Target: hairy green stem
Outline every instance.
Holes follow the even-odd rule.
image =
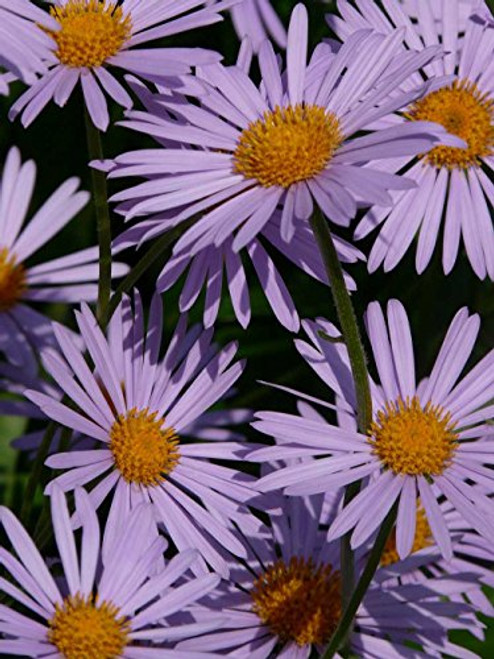
[[[100,324],[104,329],[111,292],[111,271],[112,265],[111,242],[111,226],[106,177],[105,173],[91,168],[93,199],[96,214],[99,249],[99,275],[98,284],[97,317]],[[85,121],[88,151],[90,160],[103,160],[103,153],[100,132],[93,124],[88,112],[85,107]]]
[[[350,296],[344,280],[344,276],[331,233],[326,220],[318,209],[311,218],[311,227],[320,251],[330,285],[343,340],[346,345],[355,386],[359,431],[366,433],[371,423],[372,417],[372,405],[366,359],[355,314]],[[350,533],[341,538],[342,610],[347,610],[354,588],[355,574],[354,555],[350,545]],[[353,483],[346,488],[344,505],[347,505],[359,493],[360,483]],[[348,636],[351,632],[351,625],[344,631]],[[348,638],[344,637],[340,641],[345,646]]]
[[[349,293],[345,283],[343,273],[332,237],[326,220],[320,211],[316,211],[311,219],[311,226],[323,260],[328,277],[340,325],[341,333],[347,348],[353,378],[355,385],[358,420],[358,424],[360,432],[366,433],[372,421],[372,405],[366,359],[355,314]]]
[[[45,460],[46,460],[57,426],[55,422],[50,422],[47,427],[44,435],[36,455],[29,477],[24,495],[24,499],[20,514],[20,518],[25,526],[29,523],[33,503],[37,487],[40,481]]]
[[[396,520],[398,505],[395,503],[381,526],[365,567],[355,589],[325,652],[321,655],[321,659],[332,659],[342,644],[352,626],[355,615],[366,593],[374,575],[379,565],[384,548],[392,530]]]

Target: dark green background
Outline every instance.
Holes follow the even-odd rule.
[[[440,260],[440,249],[436,249],[433,262],[421,277],[414,270],[415,249],[411,249],[406,257],[391,274],[368,274],[364,264],[347,268],[358,283],[358,291],[353,298],[359,318],[371,300],[384,302],[393,297],[400,299],[408,311],[413,330],[418,377],[426,375],[430,369],[449,323],[455,312],[464,305],[481,315],[483,323],[472,364],[492,348],[494,300],[492,282],[480,282],[472,271],[463,250],[451,275],[444,277]],[[235,321],[229,302],[223,302],[217,325],[216,338],[222,345],[233,338],[239,341],[241,355],[248,358],[248,367],[238,386],[237,404],[255,409],[293,410],[294,398],[257,384],[258,379],[283,383],[317,395],[326,396],[325,389],[295,352],[292,335],[279,326],[268,307],[255,275],[251,272],[253,317],[249,328],[244,332]],[[8,150],[14,144],[20,147],[24,159],[34,158],[38,165],[38,183],[32,206],[34,210],[67,177],[75,175],[81,177],[83,187],[89,189],[90,185],[81,96],[75,93],[65,109],[50,104],[32,126],[25,130],[18,121],[11,123],[7,117],[8,108],[24,86],[13,85],[10,99],[0,98],[0,163]],[[10,439],[24,430],[23,419],[0,418],[0,490],[3,502],[19,510],[29,465],[24,457],[19,459],[9,446]],[[335,315],[329,290],[306,276],[280,257],[277,263],[294,298],[301,317],[325,316],[335,322]],[[35,260],[43,260],[64,254],[68,245],[73,249],[94,244],[96,240],[95,221],[92,205],[90,203],[71,224],[37,254]],[[182,45],[199,45],[220,50],[229,64],[234,61],[238,45],[230,20],[222,24],[184,35],[173,41]],[[105,156],[112,156],[153,142],[113,125],[103,137]],[[305,3],[310,11],[312,45],[330,34],[323,19],[330,5],[309,1]],[[491,656],[494,649],[494,632],[488,629],[488,644],[481,644],[467,635],[458,635],[463,643],[484,657]],[[165,295],[166,325],[171,329],[178,319],[177,300],[180,286]],[[292,0],[272,0],[286,24],[292,7],[297,3]],[[140,286],[145,296],[149,297],[159,270],[155,268],[146,275]],[[55,304],[46,313],[71,323],[71,312]],[[114,237],[124,228],[121,218],[113,217]],[[368,255],[372,237],[357,245]],[[199,321],[202,311],[202,298],[191,316]],[[120,109],[112,106],[112,120],[118,120],[122,115]],[[130,252],[127,261],[135,263],[135,256]],[[346,238],[351,239],[351,232],[343,232]]]

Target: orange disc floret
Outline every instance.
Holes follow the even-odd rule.
[[[65,659],[115,659],[121,656],[129,640],[130,626],[125,617],[121,616],[117,607],[111,603],[105,602],[97,603],[93,597],[85,597],[78,595],[64,599],[62,606],[57,603],[55,613],[49,623],[48,639]]]
[[[178,448],[179,440],[173,428],[166,427],[164,419],[156,419],[157,413],[151,413],[147,408],[143,410],[133,409],[117,418],[110,431],[110,442],[109,447],[113,455],[115,464],[126,481],[148,486],[156,485],[165,480],[165,476],[173,470],[179,461],[180,456]]]
[[[307,560],[300,557],[292,557],[289,563],[279,560],[269,567],[255,581],[251,594],[253,601],[253,610],[272,633],[278,636],[282,642],[292,641],[301,646],[324,643],[328,641],[337,625],[341,615],[340,593],[341,589],[340,576],[330,565],[315,565],[311,558]]]
[[[494,101],[486,94],[481,92],[475,84],[466,80],[454,82],[452,86],[442,88],[429,94],[412,105],[406,115],[408,119],[418,121],[429,121],[439,123],[451,133],[464,140],[467,144],[467,148],[440,146],[435,147],[424,156],[426,162],[438,168],[456,169],[465,169],[481,165],[481,159],[494,154]]]
[[[400,398],[395,402],[388,402],[383,410],[379,411],[371,426],[369,440],[383,465],[391,470],[396,474],[434,476],[442,474],[451,463],[458,444],[458,436],[455,430],[455,426],[451,421],[451,415],[440,407],[429,402],[423,408],[417,396],[404,401]]]
[[[51,8],[51,14],[60,25],[60,29],[56,31],[47,30],[57,45],[56,55],[61,63],[70,67],[99,67],[110,57],[118,53],[131,36],[132,25],[130,15],[124,15],[122,8],[115,2],[107,2],[107,0],[69,0],[63,5]]]
[[[338,118],[324,108],[313,105],[298,104],[287,108],[276,107],[274,111],[266,112],[263,118],[251,123],[242,133],[237,147],[234,153],[234,171],[241,174],[247,178],[256,180],[263,187],[279,186],[287,188],[293,184],[314,177],[324,169],[343,139]]]

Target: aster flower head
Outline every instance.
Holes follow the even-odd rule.
[[[181,86],[181,76],[190,73],[191,67],[220,60],[218,53],[198,48],[143,48],[139,46],[195,28],[204,27],[222,20],[220,12],[230,4],[227,0],[209,7],[206,0],[192,0],[186,3],[175,0],[126,0],[54,0],[50,12],[53,21],[47,29],[43,23],[39,26],[55,43],[47,64],[48,72],[40,77],[13,105],[9,117],[14,118],[21,113],[22,124],[28,126],[52,99],[60,106],[65,105],[76,86],[80,81],[86,107],[95,126],[104,131],[108,127],[109,117],[105,93],[126,110],[132,106],[132,101],[127,91],[110,71],[114,67],[169,86]]]
[[[54,43],[46,33],[39,29],[38,24],[43,26],[47,29],[56,29],[56,23],[48,14],[34,5],[28,0],[0,0],[0,68],[6,69],[8,73],[0,75],[0,93],[6,94],[8,89],[7,83],[17,78],[32,84],[36,79],[36,75],[45,73],[47,69],[47,62],[54,61],[54,57],[52,51]]]
[[[406,170],[406,176],[416,182],[416,188],[403,192],[393,193],[393,208],[378,205],[369,211],[357,226],[355,237],[360,239],[379,227],[376,239],[369,257],[368,265],[371,272],[383,265],[386,271],[392,270],[401,260],[418,234],[416,257],[417,272],[422,273],[430,262],[443,224],[442,264],[446,275],[454,268],[462,238],[471,267],[478,277],[494,279],[494,231],[489,209],[494,199],[494,188],[491,181],[494,162],[494,72],[491,65],[494,51],[494,32],[484,20],[479,20],[478,3],[455,0],[446,3],[412,2],[399,3],[389,0],[383,3],[384,11],[375,6],[370,13],[365,2],[357,0],[355,8],[344,0],[338,5],[344,19],[328,18],[331,25],[344,40],[365,26],[390,34],[397,27],[405,27],[404,46],[418,50],[434,43],[443,43],[444,56],[422,69],[423,75],[432,82],[438,76],[450,76],[445,84],[436,84],[429,94],[411,104],[400,114],[395,113],[381,120],[396,126],[408,125],[417,121],[436,121],[466,142],[467,149],[439,145],[413,162],[410,158],[398,158],[387,171]],[[406,82],[408,87],[416,83],[413,78]]]
[[[150,180],[119,193],[114,199],[120,201],[127,218],[171,212],[174,216],[168,226],[177,225],[204,212],[175,245],[175,254],[187,249],[193,256],[211,244],[217,247],[233,236],[233,249],[237,251],[251,242],[271,220],[277,209],[281,212],[280,237],[288,243],[295,235],[297,219],[306,223],[316,205],[335,223],[347,226],[356,211],[357,204],[391,203],[388,189],[408,189],[411,184],[403,178],[361,165],[369,159],[394,157],[425,152],[441,140],[449,142],[446,132],[436,124],[417,122],[355,138],[354,134],[379,117],[416,99],[423,92],[422,88],[390,96],[408,75],[436,56],[438,46],[418,55],[401,52],[399,30],[387,38],[364,30],[334,56],[325,44],[316,50],[307,65],[308,21],[306,8],[299,4],[292,13],[288,36],[286,76],[282,74],[271,44],[265,41],[258,55],[263,84],[258,88],[240,67],[225,68],[220,63],[202,67],[196,81],[203,85],[194,102],[162,99],[159,103],[178,118],[169,120],[148,113],[130,112],[124,126],[177,145],[159,150],[143,150],[124,154],[111,176],[148,176]],[[460,139],[452,138],[454,145],[464,145]]]
[[[341,583],[339,542],[326,542],[326,530],[320,523],[324,516],[323,496],[313,496],[294,499],[273,499],[272,504],[276,511],[271,517],[269,527],[263,534],[245,539],[249,549],[247,563],[232,566],[230,582],[223,582],[194,609],[196,620],[204,622],[220,614],[226,620],[221,630],[182,642],[177,646],[184,650],[200,649],[218,652],[225,656],[253,657],[264,659],[275,656],[290,659],[307,659],[315,649],[320,653],[328,642],[341,617]],[[449,578],[433,577],[423,584],[404,585],[395,580],[381,580],[377,572],[378,579],[372,583],[357,613],[349,641],[351,652],[364,659],[377,657],[430,656],[448,651],[455,656],[456,647],[448,641],[447,632],[449,628],[466,629],[481,634],[481,624],[475,621],[473,607],[465,602],[448,603],[440,596],[447,592],[453,594],[481,590],[475,582],[466,583],[462,573]],[[408,642],[423,645],[424,652],[409,653]],[[362,552],[357,557],[357,575],[362,568]],[[295,459],[290,464],[301,467],[304,463]]]
[[[18,148],[12,148],[7,157],[2,175],[0,193],[0,350],[8,352],[13,363],[27,360],[17,349],[24,343],[39,348],[53,340],[50,322],[26,303],[33,302],[52,302],[95,301],[97,294],[98,262],[98,247],[86,249],[33,266],[28,265],[29,259],[72,220],[88,202],[89,193],[78,190],[80,179],[70,178],[59,187],[24,226],[36,179],[36,165],[32,160],[22,163]],[[112,276],[121,276],[129,270],[123,263],[113,263]]]
[[[86,492],[80,487],[75,492],[77,511],[82,523],[82,539],[78,556],[78,544],[71,526],[68,507],[64,495],[55,487],[51,499],[52,522],[63,575],[55,579],[26,530],[7,508],[0,508],[0,521],[14,551],[0,548],[1,564],[11,579],[0,579],[0,591],[24,608],[22,614],[4,604],[0,605],[0,653],[5,656],[15,656],[99,659],[144,659],[153,657],[198,659],[214,656],[206,653],[185,653],[173,648],[176,641],[219,626],[222,622],[185,625],[170,624],[169,618],[198,600],[212,590],[220,579],[215,575],[207,575],[178,586],[173,586],[197,559],[197,553],[190,550],[178,555],[160,570],[156,570],[157,561],[166,547],[164,540],[153,535],[152,507],[143,503],[112,529],[112,553],[104,559],[110,534],[108,524],[102,538],[97,516]]]
[[[325,321],[304,323],[310,342],[296,341],[297,349],[326,385],[336,393],[337,426],[323,419],[315,420],[271,412],[262,412],[254,425],[257,429],[276,438],[284,437],[279,445],[252,453],[251,459],[276,459],[282,454],[289,456],[292,451],[317,456],[318,460],[298,469],[285,468],[260,480],[258,486],[261,491],[283,488],[289,495],[303,495],[330,490],[363,479],[362,491],[340,514],[329,529],[328,540],[334,539],[353,529],[352,546],[357,547],[366,542],[396,502],[398,506],[396,533],[398,554],[402,559],[411,552],[414,540],[417,502],[419,496],[434,539],[447,561],[452,557],[451,533],[446,524],[437,499],[445,497],[469,526],[490,542],[494,541],[492,492],[494,487],[493,464],[494,446],[492,432],[487,420],[492,417],[494,386],[494,349],[466,374],[462,373],[473,349],[480,325],[478,315],[470,316],[465,307],[457,313],[450,326],[429,377],[416,384],[413,342],[406,312],[397,300],[388,303],[387,319],[377,303],[370,304],[366,318],[367,330],[380,383],[372,381],[373,421],[366,435],[357,431],[355,394],[346,347],[328,342],[318,335],[319,329],[334,337],[337,329]],[[321,401],[321,405],[335,409],[333,405]]]
[[[136,293],[133,310],[129,299],[125,298],[112,318],[105,338],[88,307],[84,305],[76,315],[78,327],[94,369],[90,368],[81,351],[75,348],[65,328],[55,325],[54,330],[61,352],[46,351],[43,356],[44,366],[77,409],[72,409],[52,396],[31,390],[24,394],[50,418],[97,441],[94,450],[74,450],[49,457],[47,466],[65,471],[48,485],[48,493],[56,486],[68,492],[78,485],[91,485],[90,497],[96,508],[112,492],[109,519],[118,518],[141,501],[152,501],[156,516],[179,549],[198,548],[202,556],[193,569],[204,572],[207,563],[223,575],[227,567],[223,554],[228,551],[241,555],[244,549],[236,537],[234,525],[255,529],[259,524],[243,504],[254,496],[253,479],[233,468],[215,464],[212,460],[241,460],[246,450],[241,436],[228,430],[228,424],[246,421],[250,415],[246,410],[208,410],[227,393],[243,371],[243,362],[232,363],[237,347],[234,343],[219,352],[211,343],[212,331],[203,331],[197,326],[187,329],[185,316],[179,321],[163,358],[159,356],[162,337],[162,310],[159,295],[153,298],[146,330],[140,296]]]
[[[211,244],[193,256],[187,248],[172,255],[159,275],[156,285],[158,291],[163,292],[175,286],[183,274],[187,274],[179,300],[180,312],[188,312],[199,298],[202,288],[206,289],[204,304],[203,323],[207,329],[216,321],[222,297],[224,278],[236,318],[242,327],[248,327],[251,317],[251,310],[248,278],[245,266],[245,258],[252,264],[267,300],[280,323],[291,331],[299,331],[300,321],[294,302],[272,255],[273,251],[278,251],[310,276],[327,283],[327,276],[316,242],[308,224],[300,221],[295,221],[295,232],[289,243],[283,241],[280,236],[281,212],[276,210],[271,219],[260,232],[240,253],[233,248],[233,237],[229,238],[217,247]],[[168,229],[173,223],[174,212],[170,212],[133,225],[114,240],[114,247],[117,251],[141,245],[144,240],[150,240]],[[169,101],[169,95],[154,94],[137,80],[129,80],[129,84],[147,110],[157,118],[168,120],[172,117],[161,104],[162,100]],[[364,259],[362,252],[341,238],[334,236],[335,245],[340,261],[345,264]],[[110,177],[127,175],[126,156],[103,164],[110,173]],[[241,48],[237,65],[248,70],[250,66],[249,58],[242,62],[245,50]],[[356,286],[352,278],[345,274],[348,289],[354,290]],[[160,140],[166,148],[172,146],[168,140]],[[100,168],[103,163],[92,163]]]

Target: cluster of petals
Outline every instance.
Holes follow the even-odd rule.
[[[305,635],[309,639],[320,618],[336,623],[341,613],[338,584],[340,577],[340,543],[326,541],[326,532],[321,524],[330,523],[341,497],[341,491],[325,500],[323,494],[292,499],[270,496],[271,510],[269,527],[255,537],[247,537],[248,556],[246,565],[232,565],[230,580],[222,582],[194,608],[194,617],[202,622],[213,621],[218,614],[224,617],[222,629],[179,642],[179,649],[219,652],[223,655],[264,659],[274,656],[286,659],[307,659],[314,650],[323,651],[324,643],[301,642]],[[357,612],[349,643],[351,651],[363,659],[407,656],[407,642],[420,643],[424,651],[409,656],[440,656],[441,652],[460,657],[462,649],[447,640],[447,628],[466,629],[482,639],[482,626],[472,615],[475,606],[462,599],[465,594],[473,598],[482,591],[478,584],[467,579],[468,569],[457,569],[454,574],[437,575],[422,582],[408,582],[393,578],[387,568],[381,567],[378,571]],[[295,561],[301,567],[296,584],[290,593],[288,577],[284,588],[272,593],[274,612],[277,607],[285,611],[286,620],[275,620],[283,632],[276,634],[272,620],[256,607],[254,591],[274,566],[285,566],[288,574]],[[328,590],[315,593],[316,588],[309,578],[318,570],[326,569]],[[361,552],[357,558],[357,575],[362,568],[365,554]],[[293,459],[291,465],[302,467],[305,460]],[[458,600],[453,604],[444,600],[445,594]],[[331,588],[331,579],[336,580],[336,588]],[[431,559],[422,562],[429,566]]]
[[[250,45],[256,53],[264,41],[270,38],[279,48],[286,48],[287,40],[287,33],[282,21],[275,9],[272,0],[242,0],[232,5],[231,16],[234,28],[238,36],[241,40],[248,38]],[[219,0],[208,0],[212,5]]]
[[[167,547],[163,538],[154,538],[149,531],[154,522],[150,505],[140,504],[126,520],[115,520],[111,535],[108,525],[102,535],[95,511],[86,492],[80,488],[75,492],[77,510],[82,526],[81,554],[80,558],[66,500],[62,492],[55,487],[51,500],[52,521],[62,570],[62,577],[51,572],[26,530],[7,508],[0,508],[0,522],[15,552],[11,553],[4,548],[0,549],[2,567],[12,578],[0,578],[0,591],[22,605],[24,612],[20,613],[0,604],[0,630],[4,633],[0,643],[0,653],[5,656],[54,657],[66,656],[60,648],[51,640],[57,611],[63,610],[69,602],[95,602],[95,609],[105,606],[117,610],[124,623],[125,646],[118,656],[124,659],[144,659],[155,657],[174,659],[202,659],[216,655],[200,652],[183,652],[173,648],[177,641],[220,626],[220,616],[215,622],[174,624],[173,617],[211,591],[218,583],[220,577],[210,574],[177,584],[198,557],[194,551],[183,552],[157,570],[157,562]],[[74,624],[69,640],[72,656],[88,656],[88,642],[96,643],[90,656],[97,658],[98,643],[102,643],[101,630],[87,628],[88,638],[82,639],[78,625]]]
[[[2,174],[0,192],[0,325],[1,349],[10,355],[14,364],[30,360],[23,355],[33,347],[37,349],[53,342],[51,323],[45,316],[31,307],[31,302],[60,302],[71,303],[83,300],[89,302],[95,301],[97,297],[98,259],[98,247],[91,247],[31,266],[28,261],[60,232],[86,205],[89,199],[89,193],[79,190],[79,178],[70,178],[57,189],[26,223],[26,219],[33,194],[36,180],[36,164],[32,161],[22,162],[18,148],[12,148],[7,157]],[[128,272],[128,266],[115,261],[112,266],[112,276],[119,277]],[[25,350],[19,350],[24,345]]]
[[[66,180],[28,220],[36,179],[36,164],[10,149],[0,180],[0,414],[26,418],[26,426],[12,445],[36,460],[28,487],[43,485],[55,540],[45,557],[12,511],[0,506],[0,655],[53,659],[204,659],[218,657],[304,659],[323,653],[342,622],[349,578],[341,537],[349,537],[355,585],[376,556],[376,541],[393,515],[396,521],[337,658],[478,657],[450,640],[450,630],[465,630],[483,642],[485,625],[476,614],[494,617],[494,607],[483,588],[493,587],[494,537],[494,349],[473,363],[481,320],[463,307],[453,317],[429,374],[419,372],[408,314],[399,300],[370,304],[364,317],[369,357],[369,423],[365,425],[353,358],[338,327],[323,318],[301,321],[278,257],[329,287],[328,262],[336,256],[345,269],[340,287],[357,290],[349,267],[367,257],[341,236],[358,215],[354,241],[377,234],[368,259],[368,271],[395,269],[415,241],[417,273],[426,270],[441,234],[443,272],[451,273],[463,245],[476,277],[494,279],[494,183],[494,17],[480,0],[338,0],[328,22],[334,37],[309,52],[309,11],[297,3],[286,30],[273,0],[0,0],[0,94],[8,94],[10,82],[27,85],[8,113],[28,127],[51,101],[63,108],[79,86],[90,131],[110,126],[109,98],[126,113],[119,124],[148,146],[89,164],[120,186],[110,200],[126,225],[111,243],[111,278],[123,277],[130,269],[115,258],[128,249],[150,248],[148,266],[163,246],[171,249],[147,306],[136,289],[131,296],[117,291],[107,325],[87,305],[101,299],[102,243],[43,262],[41,252],[89,203],[77,177]],[[235,340],[221,348],[213,340],[225,283],[236,319],[243,329],[251,323],[251,272],[283,328],[307,335],[294,341],[302,366],[330,391],[328,400],[277,384],[270,385],[294,397],[296,413],[235,408],[235,387],[245,368]],[[221,22],[228,11],[241,43],[236,63],[227,67],[217,51],[175,45],[175,36]],[[71,327],[49,320],[30,303],[78,304]],[[164,315],[162,294],[181,286],[177,325]],[[327,219],[335,254],[324,253],[315,225]],[[203,299],[202,324],[189,324],[188,312]],[[242,427],[249,422],[257,434],[247,442]],[[44,460],[49,478],[36,474]],[[20,516],[29,523],[30,500]]]
[[[187,30],[204,27],[222,20],[221,12],[232,2],[224,1],[209,6],[206,0],[192,0],[186,4],[159,0],[124,0],[121,4],[111,0],[98,1],[90,0],[56,0],[52,14],[57,24],[53,32],[50,23],[49,32],[58,41],[45,62],[47,71],[34,81],[12,106],[10,113],[11,119],[20,114],[23,125],[28,126],[52,99],[59,106],[65,105],[79,82],[88,112],[94,125],[104,131],[109,126],[109,116],[105,93],[119,105],[127,109],[132,106],[132,99],[124,87],[110,71],[114,67],[169,86],[182,87],[181,78],[190,72],[192,67],[216,61],[221,58],[217,53],[199,48],[154,47],[144,49],[144,44],[176,35]],[[78,11],[98,16],[105,14],[110,17],[112,26],[103,25],[103,30],[116,28],[117,36],[111,43],[112,34],[102,34],[89,23],[85,34],[79,26],[74,36],[72,32],[67,35],[72,39],[65,54],[60,43],[64,30],[68,30],[66,16]],[[33,27],[41,33],[44,22],[33,16]],[[33,48],[38,35],[26,39],[26,48]],[[93,62],[93,55],[101,50],[103,61]],[[46,11],[47,21],[50,14]]]
[[[355,231],[355,238],[362,239],[374,230],[378,231],[368,262],[369,271],[373,272],[383,264],[385,271],[391,271],[402,259],[418,235],[416,251],[416,270],[421,274],[430,262],[443,225],[442,265],[446,274],[451,272],[458,257],[461,238],[472,268],[478,277],[494,279],[494,229],[490,213],[494,200],[492,173],[494,165],[494,71],[491,65],[494,52],[494,32],[486,19],[489,12],[485,4],[472,1],[452,0],[448,2],[400,2],[384,0],[383,10],[367,0],[357,0],[355,6],[344,0],[340,0],[337,5],[342,17],[328,16],[329,24],[345,42],[363,29],[373,29],[384,34],[393,34],[397,28],[404,29],[403,48],[419,51],[440,43],[444,46],[444,55],[421,69],[422,77],[412,76],[402,87],[410,90],[424,77],[432,83],[434,91],[459,86],[479,113],[478,117],[466,109],[465,100],[459,98],[456,103],[439,109],[449,130],[463,137],[473,152],[472,162],[461,163],[431,162],[403,157],[387,163],[385,170],[391,173],[406,169],[406,177],[416,182],[415,188],[402,192],[392,192],[393,202],[392,208],[377,203],[361,220]],[[402,126],[410,123],[406,114],[394,113],[380,119],[383,126]]]
[[[67,329],[55,323],[54,330],[60,351],[46,350],[42,355],[44,366],[77,409],[46,393],[28,390],[24,394],[51,419],[96,441],[94,449],[70,451],[49,456],[47,463],[51,468],[64,471],[47,486],[48,494],[55,486],[69,492],[78,486],[91,486],[90,497],[96,509],[112,493],[108,520],[118,519],[141,502],[153,502],[156,520],[162,523],[178,549],[197,548],[202,556],[193,569],[205,571],[207,564],[224,576],[227,572],[224,551],[241,556],[244,550],[235,533],[234,525],[254,530],[260,525],[243,503],[254,497],[253,478],[233,468],[215,464],[212,460],[242,460],[247,447],[238,434],[228,431],[225,425],[248,420],[250,413],[245,410],[208,412],[209,408],[227,394],[242,372],[243,362],[232,363],[237,349],[234,342],[219,352],[212,343],[212,331],[195,326],[187,330],[187,318],[183,315],[168,343],[165,356],[160,360],[163,321],[160,296],[153,297],[148,324],[145,328],[141,299],[136,293],[133,310],[128,298],[124,299],[112,318],[105,337],[88,307],[84,305],[75,315],[83,343],[94,366],[91,371],[81,349],[76,348]],[[140,414],[153,417],[153,422],[159,422],[179,439],[177,460],[173,460],[168,472],[151,484],[128,475],[119,464],[110,446],[112,430],[120,419]],[[131,442],[140,440],[131,434]]]
[[[297,220],[308,221],[316,204],[333,223],[348,226],[358,206],[376,203],[392,204],[389,189],[408,189],[414,185],[405,178],[362,165],[365,161],[415,155],[428,151],[437,143],[464,146],[463,141],[450,135],[437,123],[415,122],[374,132],[361,138],[354,135],[391,111],[402,108],[423,94],[427,84],[389,96],[403,81],[438,55],[439,46],[415,54],[403,53],[401,46],[402,31],[398,30],[387,36],[361,30],[334,55],[325,43],[317,48],[307,64],[308,20],[306,8],[299,4],[293,11],[289,28],[285,72],[281,72],[279,62],[270,43],[266,41],[258,52],[262,83],[258,88],[241,67],[225,67],[219,63],[201,67],[195,82],[201,85],[194,102],[179,98],[159,99],[161,103],[175,119],[137,111],[131,112],[123,125],[139,132],[176,143],[176,147],[126,153],[119,157],[111,175],[148,175],[152,179],[114,195],[128,219],[173,211],[168,227],[176,226],[203,212],[202,217],[189,226],[175,245],[175,254],[187,249],[192,256],[211,245],[218,247],[233,235],[233,249],[237,252],[251,242],[271,220],[277,209],[281,210],[280,237],[288,243],[295,234]],[[268,121],[272,113],[297,112],[300,107],[316,108],[336,121],[341,138],[319,172],[293,183],[264,183],[239,171],[236,155],[242,138],[259,122]],[[151,235],[163,230],[155,227]]]
[[[363,434],[357,430],[355,389],[350,373],[348,355],[343,344],[334,343],[320,336],[320,329],[330,337],[338,337],[337,329],[325,320],[304,322],[310,342],[296,340],[297,351],[336,396],[336,406],[321,400],[322,409],[334,409],[337,414],[337,426],[320,415],[314,418],[275,412],[259,412],[254,427],[277,440],[277,445],[254,451],[249,458],[258,461],[292,457],[313,456],[319,459],[301,467],[286,467],[264,477],[256,485],[262,492],[282,488],[289,495],[305,495],[327,491],[362,480],[362,490],[340,513],[329,529],[328,541],[352,531],[352,547],[364,544],[383,521],[396,502],[398,506],[396,529],[398,554],[403,558],[411,552],[415,532],[417,497],[420,498],[434,538],[446,561],[453,557],[451,533],[446,524],[438,500],[445,496],[469,526],[490,542],[494,542],[494,531],[491,521],[494,510],[491,495],[494,488],[493,464],[494,446],[489,420],[493,411],[492,402],[494,390],[493,350],[483,358],[466,374],[461,375],[473,350],[480,326],[479,317],[462,308],[453,318],[429,377],[416,382],[414,350],[408,318],[400,302],[391,300],[385,317],[378,303],[371,303],[367,311],[366,324],[373,357],[380,382],[370,381],[374,421],[389,411],[389,406],[405,405],[405,401],[418,401],[422,409],[440,409],[455,433],[454,447],[436,473],[420,473],[420,466],[415,470],[393,469],[379,454],[371,434]],[[417,434],[410,434],[410,440],[419,441]],[[416,433],[413,426],[404,432]],[[438,442],[431,450],[441,450]]]
[[[0,0],[0,66],[8,72],[0,75],[0,94],[8,94],[8,83],[19,78],[29,83],[35,82],[37,74],[45,73],[47,69],[47,63],[55,60],[52,52],[54,43],[49,36],[37,26],[42,25],[48,28],[56,29],[56,23],[50,16],[27,0]],[[31,47],[26,48],[27,41]]]
[[[307,274],[322,282],[328,282],[327,275],[315,240],[307,222],[296,220],[294,234],[289,242],[285,242],[280,235],[281,212],[276,210],[270,220],[240,253],[232,247],[233,238],[229,237],[220,246],[210,245],[193,255],[187,247],[172,254],[157,279],[156,288],[162,293],[179,284],[181,276],[188,272],[179,299],[180,312],[188,312],[197,301],[203,288],[206,289],[204,303],[203,324],[208,329],[216,320],[222,299],[223,277],[225,277],[234,313],[241,326],[247,327],[251,319],[251,309],[248,278],[242,255],[246,256],[254,268],[263,292],[279,322],[290,331],[298,331],[300,326],[299,316],[288,287],[275,263],[272,253],[278,251]],[[119,253],[123,250],[150,241],[173,226],[174,210],[143,220],[121,233],[114,241],[114,247]],[[144,164],[134,167],[126,163],[133,163],[136,157],[145,159],[146,153],[142,152],[123,154],[112,161],[103,163],[95,162],[94,167],[104,167],[109,173],[109,178],[117,179],[133,172],[148,174],[150,179],[154,179],[154,166]],[[164,90],[154,94],[138,81],[133,80],[128,83],[155,122],[170,120],[170,114],[161,103],[170,101]],[[346,241],[334,235],[335,245],[341,264],[354,263],[365,258],[362,252]],[[244,53],[241,48],[238,59],[238,67],[248,66],[249,58],[244,62]],[[345,273],[345,280],[349,290],[356,290],[355,281]],[[168,150],[177,146],[169,140],[157,139]],[[119,205],[120,212],[125,212],[126,200]],[[189,148],[188,152],[192,158],[198,152]],[[122,197],[128,196],[116,194],[114,199],[118,201]],[[152,159],[153,153],[147,156]]]
[[[181,312],[189,309],[206,286],[204,321],[208,327],[217,319],[224,271],[236,318],[245,328],[250,318],[249,292],[241,252],[246,251],[275,315],[286,328],[298,332],[299,319],[293,300],[265,246],[273,246],[314,278],[328,282],[308,221],[316,205],[335,224],[348,225],[358,207],[377,203],[391,205],[390,189],[408,190],[415,185],[406,178],[362,165],[366,160],[379,159],[384,162],[425,152],[438,143],[461,147],[465,142],[447,134],[438,124],[417,122],[372,132],[363,137],[352,137],[392,110],[401,109],[424,93],[430,85],[416,84],[412,89],[389,96],[391,91],[439,54],[438,45],[415,55],[401,52],[401,31],[385,37],[363,29],[335,55],[325,43],[318,47],[307,64],[308,23],[306,10],[301,4],[294,9],[290,23],[285,73],[281,68],[270,42],[264,42],[258,56],[262,80],[258,88],[248,76],[251,59],[245,42],[234,68],[217,64],[201,67],[193,82],[198,86],[195,99],[167,93],[154,94],[134,81],[133,87],[146,109],[130,111],[122,126],[151,136],[160,143],[160,148],[126,152],[106,166],[110,178],[141,177],[148,179],[113,196],[118,212],[139,221],[115,241],[120,247],[141,244],[177,227],[184,231],[157,283],[159,291],[168,290],[188,268],[188,275],[180,300]],[[236,170],[236,154],[243,137],[255,125],[281,109],[297,111],[301,107],[316,108],[337,119],[343,139],[320,172],[289,185],[266,185]],[[362,258],[360,251],[336,238],[339,259],[350,263]],[[354,288],[352,280],[347,277],[347,286]]]
[[[465,594],[477,611],[488,617],[494,617],[494,606],[484,591],[483,586],[491,587],[494,582],[492,571],[488,566],[492,563],[493,555],[492,543],[481,536],[468,525],[463,517],[447,499],[442,499],[439,504],[443,518],[451,536],[454,553],[450,560],[445,560],[433,538],[431,529],[425,519],[421,503],[417,509],[417,522],[414,542],[410,555],[403,559],[399,558],[396,545],[396,533],[393,533],[386,546],[391,550],[388,554],[385,547],[380,567],[373,580],[380,583],[392,580],[399,583],[428,583],[430,576],[447,576],[452,580],[462,574],[469,575],[464,582],[464,591],[457,587],[446,595],[453,601],[464,601]],[[476,632],[472,631],[477,638],[484,639],[480,627]],[[323,521],[330,522],[328,517]]]
[[[268,38],[275,42],[280,48],[286,48],[287,42],[287,35],[283,23],[274,9],[270,0],[245,0],[232,7],[231,11],[233,24],[240,39],[248,37],[255,51],[258,52],[260,47]]]

